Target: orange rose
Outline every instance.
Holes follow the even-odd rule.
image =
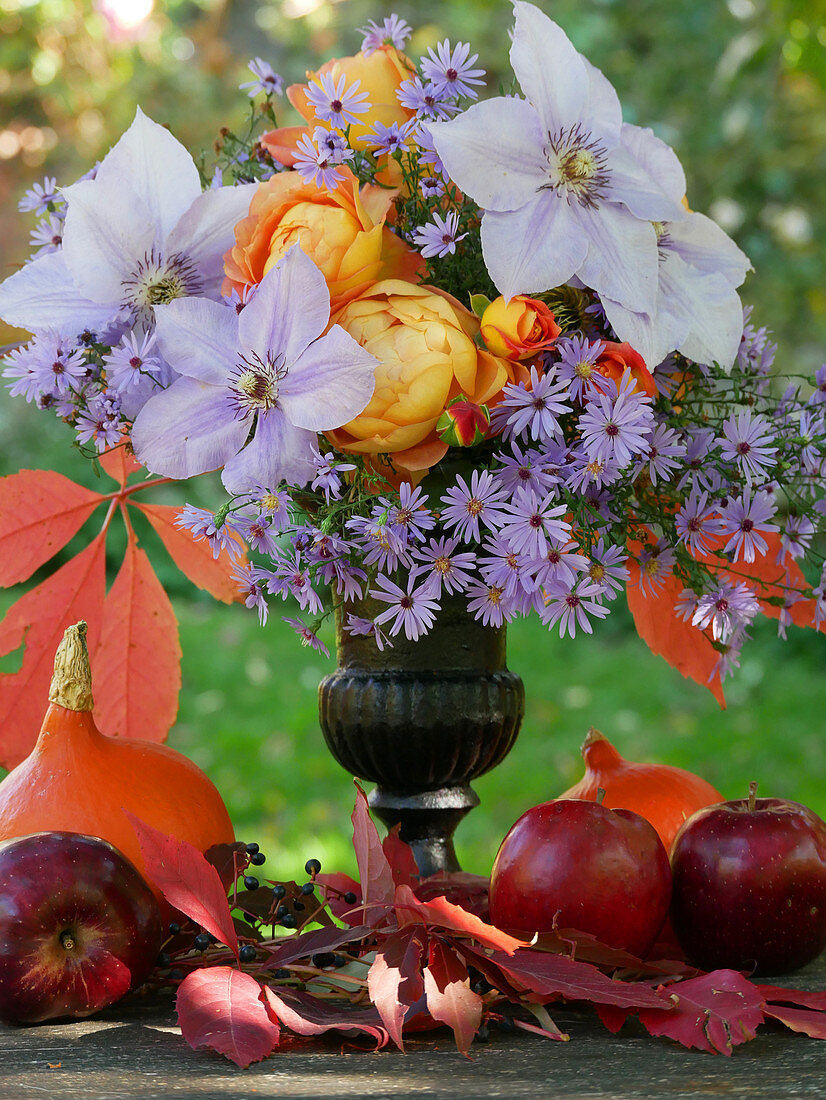
[[[457,301],[442,291],[397,280],[385,280],[350,302],[333,318],[378,360],[374,396],[360,415],[342,427],[324,434],[341,450],[370,455],[389,453],[396,468],[414,475],[423,473],[444,456],[448,445],[437,436],[436,425],[446,406],[459,395],[480,406],[496,398],[504,385],[521,375],[521,368],[478,347],[474,341],[480,321]]]
[[[366,133],[373,130],[378,120],[388,127],[395,121],[401,125],[414,116],[415,112],[402,107],[397,99],[396,92],[403,81],[412,77],[415,70],[411,61],[402,53],[390,45],[382,45],[367,56],[360,52],[356,55],[328,61],[316,72],[307,72],[307,83],[291,85],[286,92],[288,99],[308,124],[303,127],[285,127],[269,132],[261,139],[261,143],[279,163],[293,166],[297,141],[305,134],[312,136],[314,128],[319,125],[329,130],[329,122],[319,119],[307,98],[307,87],[318,75],[329,73],[335,82],[344,74],[347,88],[351,88],[355,81],[359,81],[358,93],[367,93],[370,110],[358,116],[359,122],[350,125],[349,142],[354,149],[367,149]]]
[[[619,384],[625,370],[629,369],[634,380],[636,390],[646,394],[654,400],[658,396],[656,384],[641,355],[626,342],[618,343],[603,340],[604,348],[593,366],[595,370]]]
[[[541,301],[524,295],[515,295],[508,303],[502,295],[488,305],[481,318],[481,334],[488,348],[495,354],[511,360],[524,360],[551,346],[561,332],[549,307]]]
[[[353,174],[344,169],[345,178],[334,191],[317,188],[313,183],[305,184],[297,172],[280,172],[259,185],[252,199],[249,216],[239,222],[235,229],[236,243],[224,257],[225,274],[224,293],[259,283],[263,277],[294,244],[298,243],[324,274],[331,294],[331,309],[335,310],[370,287],[377,280],[392,276],[414,279],[423,268],[422,259],[385,225],[395,195],[394,191],[368,185],[360,188]]]

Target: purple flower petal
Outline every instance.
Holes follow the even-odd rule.
[[[377,361],[339,326],[335,324],[329,332],[311,345],[291,366],[279,392],[279,402],[292,422],[298,426],[320,431],[340,426],[359,414],[369,402],[375,387],[375,369]]]
[[[533,5],[519,1],[514,6],[516,21],[510,55],[511,65],[523,92],[539,113],[543,130],[551,132],[574,126],[580,121],[589,93],[589,79],[583,60],[562,29]]]
[[[166,361],[180,374],[214,386],[224,387],[237,362],[238,315],[224,306],[206,299],[194,298],[181,298],[155,308],[157,342]]]
[[[166,243],[165,249],[168,254],[182,253],[196,266],[204,283],[204,294],[218,299],[223,278],[223,257],[233,242],[235,225],[247,214],[251,199],[256,189],[256,183],[207,190],[199,195],[177,223]]]
[[[565,283],[585,260],[589,244],[578,228],[572,208],[565,201],[549,201],[541,191],[520,209],[505,213],[488,211],[482,219],[481,236],[484,260],[492,279],[501,293],[507,297],[520,293],[536,292]],[[553,247],[537,247],[537,240],[553,241]]]
[[[639,220],[621,207],[606,203],[597,210],[582,205],[577,208],[575,217],[579,232],[588,243],[587,255],[576,273],[582,282],[596,291],[622,303],[627,309],[643,313],[653,313],[656,301],[658,273],[658,256],[656,232],[649,222]]]
[[[45,255],[27,264],[0,284],[0,315],[7,323],[25,328],[32,332],[53,329],[74,334],[86,328],[98,332],[107,327],[115,318],[118,309],[110,303],[101,304],[91,300],[79,291],[67,269],[63,251]]]
[[[293,426],[277,408],[259,415],[254,437],[246,447],[225,463],[222,480],[229,493],[242,493],[257,485],[273,488],[283,480],[291,484],[305,485],[314,475],[313,448],[316,442],[316,433]]]

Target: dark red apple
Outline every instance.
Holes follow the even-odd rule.
[[[671,877],[667,853],[652,825],[633,811],[608,808],[596,802],[576,799],[559,799],[530,808],[513,826],[502,843],[493,866],[490,890],[491,921],[501,928],[530,934],[549,931],[555,926],[590,933],[603,943],[643,957],[653,944],[665,920],[670,901]]]
[[[672,923],[679,942],[690,961],[704,969],[726,968],[752,970],[764,974],[790,972],[815,958],[826,945],[826,824],[812,811],[799,803],[771,798],[753,798],[731,801],[697,811],[683,826],[674,841],[671,855],[673,876]]]
[[[84,1017],[107,1006],[144,981],[157,959],[162,939],[161,917],[155,896],[132,863],[108,842],[94,837],[64,832],[44,832],[0,842],[0,1020],[11,1023],[32,1023],[58,1017]]]

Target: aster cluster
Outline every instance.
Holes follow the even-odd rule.
[[[285,91],[307,126],[278,129],[274,105],[285,83],[262,57],[250,62],[248,128],[242,135],[222,130],[212,171],[139,110],[128,132],[86,177],[62,189],[49,177],[22,198],[20,208],[39,217],[30,262],[0,285],[0,316],[34,334],[2,362],[10,392],[57,414],[89,456],[126,445],[149,471],[177,480],[219,470],[228,499],[214,511],[185,507],[179,525],[229,558],[243,600],[264,622],[279,599],[300,612],[283,616],[305,644],[323,650],[318,627],[334,611],[349,632],[373,638],[379,649],[430,632],[445,601],[464,601],[470,616],[493,628],[530,614],[563,636],[592,632],[629,587],[661,603],[718,654],[713,676],[731,671],[756,614],[775,614],[782,635],[791,623],[819,626],[826,620],[826,576],[820,549],[826,511],[826,367],[783,391],[774,373],[775,344],[739,301],[750,261],[717,225],[685,204],[686,179],[675,153],[650,131],[623,123],[615,90],[540,10],[517,0],[510,58],[520,93],[478,101],[485,74],[468,42],[441,41],[415,63],[404,53],[413,29],[395,14],[365,27],[359,57],[325,65]],[[387,80],[395,80],[395,103],[386,103]],[[382,79],[371,89],[372,64],[381,65]]]

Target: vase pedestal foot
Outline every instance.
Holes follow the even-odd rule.
[[[460,784],[426,791],[410,792],[389,789],[380,785],[368,795],[369,806],[389,829],[399,823],[399,837],[410,846],[422,877],[445,871],[452,872],[461,870],[455,851],[453,837],[456,827],[467,812],[479,804],[479,797],[469,784]]]

